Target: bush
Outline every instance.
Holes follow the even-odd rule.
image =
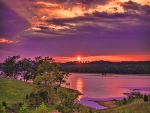
[[[26,99],[30,98],[29,97],[27,93],[26,95]]]
[[[125,105],[124,100],[117,100],[119,101],[115,101],[115,104],[118,106],[122,106],[124,103]]]
[[[93,113],[92,108],[91,110],[90,108],[89,113]]]
[[[20,107],[22,107],[23,103],[21,102],[19,102],[18,105]]]
[[[20,109],[19,113],[29,113],[28,106],[26,104],[22,105],[22,107]]]
[[[42,102],[40,106],[37,108],[36,109],[36,113],[48,113],[48,111],[46,105]]]
[[[5,108],[2,104],[1,102],[0,105],[0,113],[6,113],[6,109]]]
[[[2,103],[2,107],[3,105],[6,109],[7,105],[7,104],[4,100]]]
[[[129,110],[121,110],[120,113],[135,113],[133,111]]]
[[[124,100],[123,104],[126,104],[127,101],[126,98],[123,98],[123,102]]]
[[[144,102],[147,102],[148,101],[148,97],[145,93],[144,98]]]

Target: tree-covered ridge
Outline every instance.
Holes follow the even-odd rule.
[[[74,62],[60,63],[61,67],[65,68],[70,72],[87,73],[108,73],[129,74],[150,74],[150,61],[134,61],[118,62],[101,61],[95,61],[91,62]]]

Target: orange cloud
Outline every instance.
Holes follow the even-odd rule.
[[[86,13],[91,14],[96,11],[101,12],[105,11],[109,13],[120,12],[124,12],[124,11],[120,5],[121,4],[117,4],[117,2],[111,2],[105,5],[100,5],[98,4],[94,7],[86,6],[79,3],[74,4],[76,5],[68,6],[64,4],[51,3],[49,2],[39,1],[41,2],[35,2],[35,5],[39,5],[38,6],[36,14],[38,16],[33,16],[32,19],[31,24],[32,22],[32,27],[35,28],[38,26],[46,26],[50,28],[52,30],[56,31],[66,29],[71,29],[67,26],[61,26],[50,24],[49,24],[44,20],[50,20],[56,18],[54,19],[61,18],[72,18],[82,16],[84,16]],[[76,26],[78,25],[74,25],[72,26]]]
[[[120,1],[111,1],[106,4],[101,4],[89,5],[82,4],[79,2],[77,2],[74,4],[65,3],[61,4],[49,2],[41,1],[37,1],[39,2],[35,2],[33,8],[34,6],[33,10],[36,15],[35,17],[35,14],[32,18],[32,22],[31,20],[32,27],[36,28],[38,26],[46,26],[50,28],[50,30],[52,30],[56,31],[65,29],[71,29],[67,26],[61,26],[50,24],[47,23],[46,20],[50,20],[56,18],[54,19],[68,18],[72,18],[76,17],[83,16],[86,14],[91,14],[97,11],[98,12],[117,13],[115,12],[122,13],[124,12],[124,9],[119,5],[121,4]],[[76,26],[78,25],[73,25]]]
[[[12,43],[17,42],[19,41],[15,41],[4,39],[6,38],[0,38],[0,43]]]

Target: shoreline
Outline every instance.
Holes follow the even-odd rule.
[[[129,75],[142,76],[150,76],[150,72],[149,74],[145,73],[140,74],[138,73],[133,74],[131,73],[106,73],[106,75]],[[85,73],[87,72],[83,73],[75,72],[70,72],[70,74],[98,74],[102,75],[102,73]]]
[[[122,99],[125,97],[110,97],[106,98],[108,97],[104,98],[97,98],[83,97],[85,98],[80,98],[82,99],[78,102],[85,106],[88,106],[98,110],[101,110],[115,107],[115,101],[117,101]]]
[[[92,102],[95,102],[102,106],[107,107],[106,109],[112,108],[116,107],[115,101],[117,100],[95,100]]]

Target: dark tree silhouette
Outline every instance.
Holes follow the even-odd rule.
[[[147,102],[148,101],[148,97],[145,93],[144,98],[144,102]]]
[[[19,71],[19,66],[17,62],[17,61],[20,57],[21,56],[16,56],[10,57],[9,55],[9,57],[5,59],[4,64],[3,62],[2,70],[7,78],[8,77],[9,77],[17,79]]]

